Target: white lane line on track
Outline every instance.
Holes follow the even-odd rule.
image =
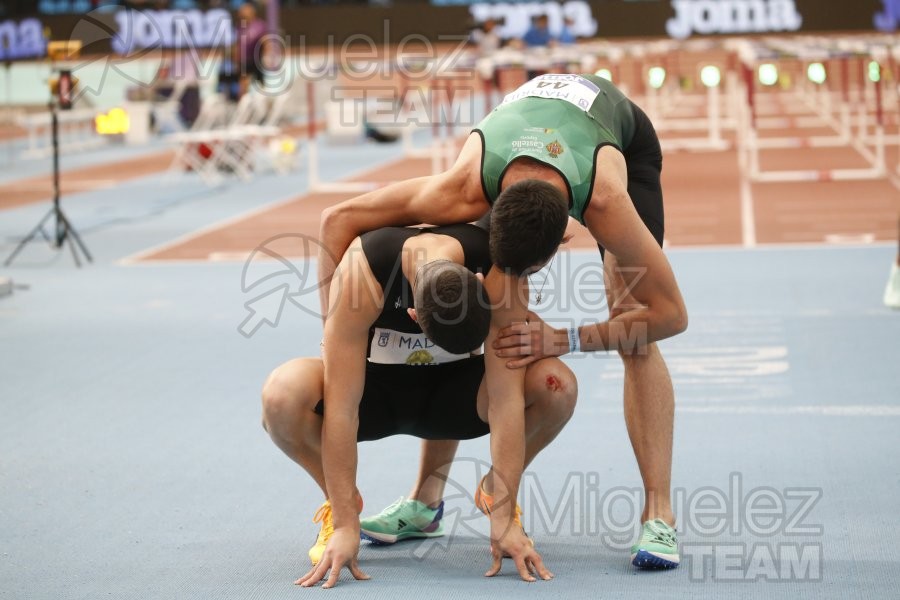
[[[811,416],[838,417],[900,417],[900,406],[892,405],[797,405],[793,406],[775,405],[748,406],[716,405],[705,405],[703,406],[676,406],[676,414],[738,415],[783,416],[798,416],[802,415]],[[598,412],[613,414],[622,414],[622,408],[601,408]]]

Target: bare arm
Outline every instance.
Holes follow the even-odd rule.
[[[328,498],[331,502],[335,529],[318,564],[296,583],[308,587],[322,580],[330,570],[325,589],[335,586],[343,566],[348,566],[355,579],[369,579],[358,566],[359,536],[359,521],[356,491],[358,412],[365,382],[366,354],[369,328],[377,317],[383,301],[380,291],[373,293],[371,283],[374,278],[361,252],[349,252],[342,261],[336,273],[341,285],[331,297],[332,318],[326,323],[323,356],[325,371],[324,401],[325,405],[322,433],[322,457]]]
[[[328,495],[331,502],[336,528],[350,526],[358,528],[358,518],[356,496],[356,480],[358,413],[365,382],[366,355],[369,329],[379,314],[383,300],[377,285],[372,286],[374,278],[362,252],[348,252],[336,273],[340,283],[332,295],[330,308],[334,318],[326,322],[323,347],[325,413],[323,423],[322,446],[323,465]]]
[[[525,447],[524,408],[524,371],[512,371],[505,368],[504,362],[489,351],[485,356],[485,379],[489,398],[488,418],[491,429],[490,444],[494,474],[494,497],[499,500],[516,498],[519,483],[524,465]],[[515,322],[525,320],[528,311],[524,301],[528,293],[528,278],[514,278],[493,267],[485,281],[486,290],[491,298],[492,308],[491,326],[486,344],[491,344],[501,329]],[[497,502],[492,516],[499,521],[512,517],[514,502]]]
[[[668,261],[649,231],[641,221],[627,192],[627,174],[623,155],[613,148],[607,147],[598,152],[595,182],[592,198],[585,215],[585,222],[593,237],[607,249],[606,260],[624,280],[628,297],[611,299],[611,316],[609,320],[580,327],[577,333],[582,351],[614,350],[627,354],[641,352],[646,345],[680,333],[687,327],[687,315],[683,300]],[[522,320],[503,329],[493,347],[496,355],[510,360],[506,365],[514,370],[547,356],[560,356],[570,351],[569,330],[555,329],[530,312],[528,322]]]
[[[613,307],[613,317],[608,321],[584,327],[580,331],[581,346],[583,350],[614,350],[632,352],[646,344],[670,337],[684,331],[687,325],[687,314],[683,299],[668,261],[649,231],[641,221],[627,192],[627,178],[624,157],[613,148],[604,148],[598,155],[594,193],[585,217],[585,223],[595,239],[611,253],[631,295],[641,307]]]
[[[513,370],[505,368],[505,361],[492,352],[485,352],[485,378],[488,395],[488,421],[490,428],[490,445],[493,475],[493,496],[495,500],[491,515],[491,536],[493,548],[493,564],[487,575],[493,575],[499,572],[503,554],[508,553],[514,560],[521,579],[534,582],[533,572],[547,580],[553,575],[544,567],[541,556],[535,551],[531,542],[514,522],[516,500],[525,460],[525,370]],[[492,322],[486,343],[488,348],[502,328],[525,318],[527,312],[528,278],[517,278],[504,274],[494,266],[484,282],[492,304]]]
[[[444,173],[402,181],[340,203],[323,211],[320,225],[318,263],[321,301],[323,309],[328,306],[327,300],[334,270],[353,239],[363,233],[387,226],[403,226],[424,223],[439,225],[475,221],[489,209],[482,190],[480,177],[481,141],[477,134],[471,134],[453,167]]]

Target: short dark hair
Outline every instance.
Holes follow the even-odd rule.
[[[416,276],[414,298],[418,323],[427,337],[443,349],[455,354],[463,354],[477,349],[487,337],[491,318],[490,303],[481,281],[468,268],[451,261],[435,261],[422,267]]]
[[[505,189],[493,204],[490,223],[490,249],[492,261],[500,268],[517,276],[525,274],[528,269],[548,261],[557,250],[566,230],[568,219],[568,202],[561,192],[551,184],[537,179],[528,179],[516,183]]]

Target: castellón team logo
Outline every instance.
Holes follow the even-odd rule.
[[[554,141],[546,145],[546,149],[548,152],[551,158],[556,158],[565,151],[564,149],[558,140],[554,140]]]

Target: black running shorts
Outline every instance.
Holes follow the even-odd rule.
[[[367,363],[365,385],[359,409],[358,441],[371,441],[398,434],[405,434],[425,439],[470,439],[482,436],[489,432],[488,425],[477,416],[477,395],[484,373],[484,356],[477,356],[458,361],[436,365],[405,366]],[[324,402],[320,401],[314,409],[319,414],[324,415]]]
[[[641,220],[650,231],[657,243],[662,247],[664,235],[664,221],[663,198],[661,183],[662,153],[658,138],[650,119],[638,106],[632,103],[632,108],[635,125],[635,130],[632,140],[624,152],[628,175],[627,191]],[[606,250],[598,244],[602,257]]]

